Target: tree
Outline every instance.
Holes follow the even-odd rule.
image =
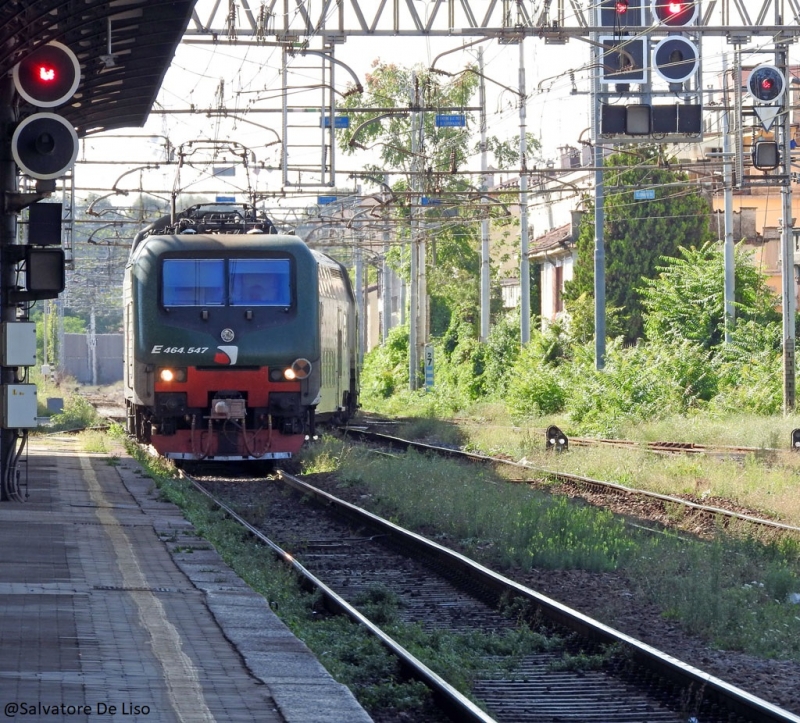
[[[470,183],[470,176],[458,174],[471,152],[470,138],[476,124],[474,114],[465,112],[465,127],[436,127],[434,112],[419,112],[418,120],[422,125],[421,139],[416,156],[412,151],[412,115],[416,108],[460,108],[468,105],[477,88],[479,78],[472,67],[452,77],[443,78],[422,66],[411,68],[375,61],[371,72],[366,75],[364,93],[347,95],[338,108],[350,117],[350,128],[336,131],[342,152],[352,154],[359,150],[372,150],[380,161],[363,163],[365,177],[373,181],[392,168],[392,190],[395,196],[391,208],[396,225],[394,236],[398,244],[406,244],[410,236],[412,206],[420,196],[431,204],[412,208],[428,244],[426,271],[431,302],[431,333],[440,336],[451,324],[469,321],[476,337],[479,323],[480,282],[479,223],[482,210],[480,190]],[[520,161],[512,142],[489,138],[486,145],[501,165]],[[408,278],[407,254],[396,250],[389,257],[401,277]],[[531,138],[528,146],[533,150],[539,147],[539,142]],[[375,108],[375,111],[351,110],[357,108]]]
[[[495,136],[488,136],[486,140],[486,150],[494,156],[494,165],[499,169],[509,169],[519,165],[520,161],[519,144],[519,138],[509,139],[502,141]],[[532,133],[525,133],[526,143],[526,148],[528,153],[540,150],[541,146],[540,142]],[[476,155],[481,152],[480,143],[476,143],[473,152]]]
[[[643,312],[642,279],[653,278],[664,257],[676,257],[679,246],[700,246],[712,238],[709,228],[710,204],[684,173],[671,170],[659,147],[643,146],[636,153],[622,152],[610,156],[605,163],[607,169],[604,181],[607,189],[619,188],[608,193],[605,198],[605,215],[606,301],[609,306],[621,307],[627,323],[626,341],[633,341],[643,335]],[[573,279],[565,284],[565,300],[577,301],[583,293],[593,297],[594,281],[594,213],[584,214],[577,242],[577,257]],[[649,188],[655,191],[654,200],[634,200],[633,188]]]
[[[708,242],[700,247],[678,248],[678,258],[665,257],[658,269],[658,277],[645,280],[641,292],[646,312],[644,326],[648,340],[674,341],[687,339],[707,349],[719,347],[724,339],[724,259],[722,246]],[[780,321],[780,317],[776,310],[777,299],[766,283],[765,277],[753,264],[750,255],[739,247],[735,253],[735,299],[737,324],[752,321],[759,325]]]

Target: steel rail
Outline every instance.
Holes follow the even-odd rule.
[[[516,582],[454,551],[312,486],[281,470],[277,470],[282,479],[297,491],[314,499],[344,516],[369,525],[416,553],[431,556],[446,564],[447,568],[469,578],[499,597],[510,594],[525,600],[534,606],[544,617],[601,643],[624,646],[635,660],[680,685],[692,685],[715,698],[718,703],[756,723],[800,723],[799,717],[701,670],[679,660]]]
[[[467,723],[496,723],[494,719],[483,711],[378,627],[297,561],[291,554],[285,551],[239,515],[228,505],[220,501],[200,483],[181,471],[181,476],[192,484],[197,491],[204,495],[256,538],[272,550],[275,555],[288,564],[307,586],[318,591],[323,597],[330,610],[346,615],[357,624],[362,626],[378,639],[392,654],[396,656],[407,673],[426,684],[432,691],[438,705],[458,720]]]
[[[581,485],[589,486],[599,489],[608,489],[631,495],[636,495],[671,504],[675,504],[710,515],[717,515],[786,532],[800,534],[800,527],[712,506],[697,503],[677,497],[626,486],[619,483],[600,480],[584,476],[572,474],[520,462],[418,442],[380,433],[349,428],[343,428],[346,433],[395,446],[432,452],[441,455],[464,458],[487,463],[506,465],[538,473],[551,479]]]
[[[639,442],[632,440],[620,440],[600,438],[569,437],[569,444],[577,446],[604,446],[630,448],[641,448],[650,451],[669,453],[680,453],[714,455],[738,455],[764,453],[775,453],[783,450],[773,448],[763,448],[748,446],[707,445],[685,442]]]

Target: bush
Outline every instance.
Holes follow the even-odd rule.
[[[97,424],[99,420],[96,409],[83,397],[78,394],[72,394],[66,398],[64,408],[62,412],[51,417],[51,429],[54,431],[81,429]]]
[[[686,340],[671,344],[660,342],[626,347],[619,340],[610,344],[607,350],[605,369],[595,370],[593,350],[585,345],[570,369],[569,396],[566,402],[566,410],[572,420],[587,430],[607,434],[614,433],[622,421],[659,419],[676,414],[683,414],[701,407],[715,394],[717,381],[709,354],[699,347]]]
[[[506,404],[512,416],[518,419],[536,415],[544,415],[559,412],[564,408],[567,397],[567,391],[564,377],[566,370],[548,362],[540,344],[533,342],[522,349],[513,368],[507,387]]]
[[[361,393],[366,398],[386,399],[399,390],[409,388],[408,365],[409,330],[406,326],[390,329],[386,343],[375,347],[365,356],[361,377]]]
[[[780,321],[761,325],[752,321],[738,323],[731,336],[731,343],[722,347],[715,361],[716,373],[719,379],[719,392],[710,405],[712,410],[718,412],[739,412],[743,410],[760,415],[779,414],[783,405],[782,342],[782,327]]]
[[[520,353],[520,315],[517,309],[504,315],[491,327],[489,337],[485,346],[484,387],[486,391],[486,396],[497,399],[504,399],[509,383],[513,378],[512,370]]]

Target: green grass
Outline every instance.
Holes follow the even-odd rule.
[[[757,452],[743,460],[709,456],[655,455],[642,448],[628,449],[572,446],[567,454],[553,455],[544,448],[546,422],[556,422],[568,436],[576,436],[564,420],[545,419],[536,421],[536,426],[510,425],[496,406],[485,405],[471,410],[475,417],[459,419],[458,425],[449,420],[424,420],[428,430],[424,436],[426,441],[457,440],[464,449],[523,460],[539,467],[587,476],[666,494],[688,494],[703,498],[726,498],[752,510],[758,510],[792,524],[800,526],[800,497],[796,493],[800,464],[800,454],[788,450],[791,430],[800,426],[800,417],[774,418],[740,416],[721,419],[705,417],[681,418],[631,427],[626,437],[638,441],[685,441],[708,444],[750,446],[762,449],[780,447],[778,452]],[[396,435],[414,438],[415,422],[410,421],[398,427]]]
[[[344,617],[325,615],[319,596],[302,591],[293,572],[262,545],[255,542],[241,527],[215,508],[186,482],[175,477],[175,471],[168,462],[148,457],[132,446],[131,451],[155,481],[163,497],[179,506],[201,536],[211,543],[225,561],[255,590],[261,594],[294,634],[304,641],[336,679],[349,687],[364,707],[373,715],[400,710],[411,721],[432,704],[429,690],[424,684],[406,679],[397,661],[377,640]],[[524,627],[499,636],[482,634],[467,636],[424,631],[416,625],[403,624],[397,620],[397,600],[375,588],[361,601],[368,615],[374,615],[377,623],[423,658],[430,667],[468,695],[472,679],[478,675],[485,676],[501,667],[500,663],[486,663],[485,654],[506,654],[506,666],[527,652],[541,649],[554,643]],[[320,468],[328,468],[330,450],[320,455]]]
[[[65,399],[64,408],[62,412],[51,416],[48,431],[61,431],[83,429],[100,423],[100,418],[94,408],[85,398],[74,392]]]
[[[402,680],[396,660],[372,637],[345,618],[321,614],[320,601],[317,595],[303,591],[290,568],[276,558],[273,553],[257,542],[239,525],[213,506],[207,498],[199,493],[187,482],[176,477],[174,468],[166,461],[146,455],[131,445],[130,451],[154,480],[162,496],[180,507],[197,532],[212,544],[220,555],[251,587],[262,595],[292,632],[305,641],[335,678],[350,687],[365,706],[387,705],[391,708],[397,700],[414,701],[414,705],[425,705],[428,689],[420,690],[419,685]],[[394,697],[387,695],[387,690],[393,691]]]
[[[326,454],[334,446],[341,464],[337,474],[343,487],[356,485],[368,491],[363,503],[377,513],[464,550],[489,565],[502,570],[544,568],[601,571],[616,570],[626,575],[645,600],[658,604],[665,615],[675,618],[689,631],[709,639],[724,649],[736,649],[763,656],[800,660],[800,609],[787,601],[790,593],[800,592],[800,543],[784,538],[765,543],[720,531],[712,543],[688,540],[672,535],[654,535],[632,530],[609,512],[538,492],[525,485],[510,484],[490,470],[413,452],[388,456],[352,448],[338,440],[319,447]],[[768,471],[755,458],[738,467],[732,460],[715,461],[694,457],[657,457],[649,453],[653,467],[642,469],[646,454],[636,450],[636,457],[620,460],[620,451],[609,452],[605,472],[614,464],[617,477],[628,483],[665,466],[673,478],[695,481],[709,463],[722,465],[717,473],[720,485],[727,474],[735,485],[735,471],[752,486]],[[552,464],[566,465],[573,452],[547,457]],[[304,453],[308,469],[312,469],[317,447]]]

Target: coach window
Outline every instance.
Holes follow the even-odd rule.
[[[290,281],[290,263],[288,259],[230,259],[229,266],[230,303],[233,306],[274,306],[287,307],[291,304]]]
[[[224,259],[165,259],[163,264],[162,279],[162,300],[165,307],[224,305]]]

